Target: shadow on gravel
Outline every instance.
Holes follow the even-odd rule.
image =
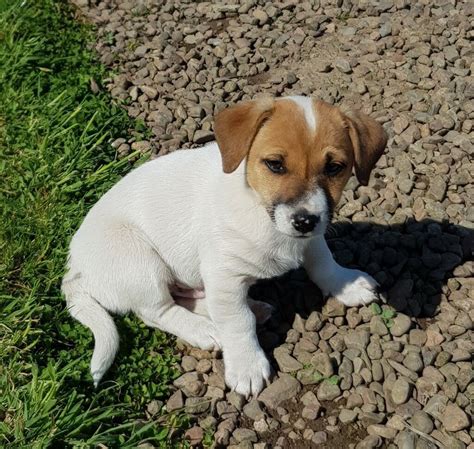
[[[428,219],[418,222],[412,220],[400,225],[385,226],[366,222],[362,223],[335,223],[327,241],[340,265],[362,270],[370,274],[379,282],[382,299],[398,311],[419,319],[419,325],[424,327],[429,319],[434,317],[442,298],[451,295],[451,299],[468,300],[455,290],[460,286],[456,280],[448,285],[447,280],[453,277],[463,278],[470,276],[461,265],[468,260],[472,260],[474,251],[474,231],[458,225]],[[285,339],[286,333],[292,326],[296,313],[306,319],[312,311],[321,311],[324,301],[318,288],[309,281],[304,270],[300,269],[289,273],[280,278],[260,282],[250,288],[250,296],[256,299],[265,301],[275,306],[276,310],[273,316],[260,333],[261,344],[267,350],[271,350]]]

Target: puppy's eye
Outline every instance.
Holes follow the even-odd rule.
[[[266,166],[267,166],[269,170],[276,174],[282,174],[286,172],[283,161],[278,159],[265,159],[264,162]]]
[[[344,170],[345,166],[344,164],[340,163],[332,162],[328,162],[325,167],[325,174],[330,177],[333,177],[337,175],[342,171]]]

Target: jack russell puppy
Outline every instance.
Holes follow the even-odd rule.
[[[324,238],[325,229],[353,169],[360,183],[366,186],[372,169],[384,150],[387,139],[381,124],[358,111],[349,117],[332,105],[301,96],[243,102],[222,111],[215,118],[216,141],[196,150],[180,150],[147,163],[128,174],[100,199],[90,211],[71,241],[68,268],[62,287],[71,315],[94,332],[95,342],[90,371],[96,386],[112,363],[119,345],[119,336],[110,313],[124,314],[133,311],[148,325],[170,333],[202,349],[222,348],[226,383],[232,389],[246,396],[259,393],[270,376],[270,365],[257,340],[255,312],[262,311],[262,304],[247,299],[248,287],[258,279],[277,277],[302,265],[325,295],[332,295],[347,306],[367,304],[376,298],[376,281],[361,271],[341,267],[335,262]]]

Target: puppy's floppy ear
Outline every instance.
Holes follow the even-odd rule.
[[[244,158],[249,152],[254,139],[264,120],[271,115],[273,108],[273,99],[260,99],[241,103],[226,109],[218,113],[215,119],[214,130],[216,138],[221,154],[224,173],[230,173],[237,169]]]
[[[387,136],[381,124],[359,111],[355,111],[346,119],[349,127],[349,134],[354,151],[354,159],[355,173],[359,181],[363,185],[368,185],[370,174],[376,163],[381,156],[386,146],[387,140]]]

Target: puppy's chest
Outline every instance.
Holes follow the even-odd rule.
[[[280,276],[289,271],[298,268],[302,263],[302,257],[300,254],[270,251],[268,252],[256,252],[248,260],[244,271],[246,271],[249,276],[256,279],[266,279]]]

